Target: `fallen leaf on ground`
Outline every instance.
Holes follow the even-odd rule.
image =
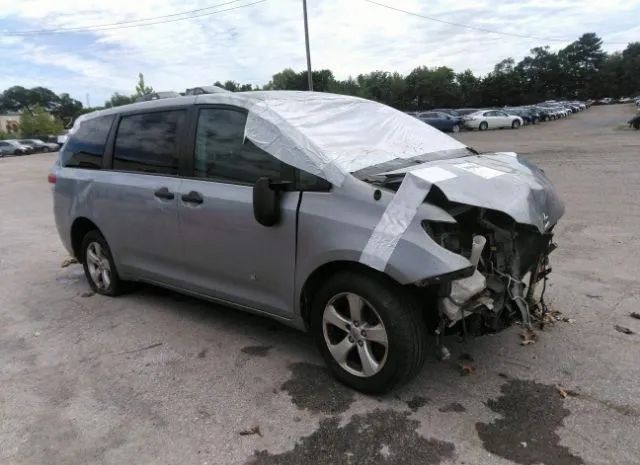
[[[635,332],[630,329],[629,328],[618,325],[615,325],[614,328],[619,332],[629,335],[635,334]]]
[[[463,362],[458,365],[460,369],[461,375],[465,376],[468,375],[475,374],[476,370],[474,366],[470,363],[466,362]]]
[[[259,426],[254,426],[250,429],[241,431],[238,433],[242,436],[253,435],[258,435],[261,437],[263,437]]]
[[[474,374],[476,370],[472,363],[474,360],[470,354],[466,353],[463,353],[458,356],[457,364],[460,370],[462,376],[466,376],[467,375]]]
[[[78,263],[77,259],[74,257],[68,257],[62,262],[61,267],[61,268],[65,268],[72,264],[74,264]]]
[[[528,345],[533,344],[537,341],[538,337],[536,333],[533,330],[529,329],[525,329],[519,333],[522,340],[520,344],[524,346]]]
[[[636,312],[633,312],[629,315],[633,318],[640,319],[640,313]]]
[[[35,331],[33,334],[34,337],[39,337],[41,333],[39,331]]]
[[[558,385],[555,387],[562,398],[566,398],[570,396],[574,397],[578,395],[575,391],[568,389],[566,389]]]
[[[85,291],[87,292],[83,292],[80,296],[84,298],[90,297],[94,295],[96,293],[92,291]]]

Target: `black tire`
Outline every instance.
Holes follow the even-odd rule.
[[[85,276],[92,290],[97,293],[108,296],[116,296],[120,294],[124,291],[124,284],[120,279],[108,243],[98,230],[92,230],[87,233],[82,240],[81,251],[81,257],[79,257],[83,265]],[[99,245],[104,257],[108,262],[110,279],[108,285],[101,286],[99,282],[97,283],[92,276],[90,269],[91,265],[91,261],[87,256],[89,247],[97,243]]]
[[[512,123],[511,127],[512,129],[516,129],[520,128],[521,124],[519,120],[514,120]]]
[[[460,132],[460,126],[456,124],[452,126],[452,131],[453,133],[457,133]]]
[[[479,126],[479,130],[482,131],[487,130],[488,128],[488,123],[486,122],[481,122]]]
[[[45,147],[47,146],[43,147],[42,148],[42,152],[46,152],[45,153],[50,151],[49,147]]]
[[[329,369],[339,381],[357,390],[367,393],[384,393],[407,382],[416,375],[424,363],[426,348],[426,325],[420,308],[415,299],[402,287],[384,275],[363,271],[344,271],[331,276],[313,296],[310,326],[312,334]],[[382,323],[387,339],[386,355],[378,371],[370,376],[354,375],[341,366],[332,355],[325,339],[324,312],[328,304],[346,293],[355,294],[363,299],[365,303],[363,314],[371,308]],[[354,344],[349,351],[349,355],[358,356],[359,348]],[[338,337],[338,341],[346,339],[349,333],[343,332]],[[354,322],[352,328],[358,333],[358,327]],[[374,352],[372,345],[367,345],[370,352]]]

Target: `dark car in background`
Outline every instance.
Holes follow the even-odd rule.
[[[459,110],[451,109],[445,109],[438,108],[430,110],[430,111],[442,113],[445,113],[451,116],[458,117],[462,116],[461,115],[458,111]]]
[[[22,139],[18,141],[19,143],[28,146],[33,147],[34,151],[39,152],[48,152],[57,151],[59,147],[57,143],[51,143],[45,142],[39,139]]]
[[[539,119],[533,112],[528,109],[522,108],[503,108],[507,113],[519,116],[523,119],[525,125],[532,124],[536,124]]]
[[[462,126],[462,118],[455,116],[453,116],[447,113],[436,111],[432,111],[428,112],[421,112],[416,117],[420,120],[430,125],[431,126],[444,132],[452,132],[456,133],[459,132]]]

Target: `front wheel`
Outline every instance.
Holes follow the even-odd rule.
[[[50,151],[49,147],[45,147],[47,146],[43,147],[42,148],[42,152],[46,152],[45,153]]]
[[[519,128],[521,124],[519,120],[514,120],[512,123],[511,128],[513,129],[517,129]]]
[[[456,124],[457,125],[453,125],[452,130],[453,133],[458,133],[460,130],[460,126]]]
[[[123,285],[120,279],[109,247],[105,239],[99,231],[94,230],[87,233],[83,239],[81,248],[82,254],[81,260],[83,264],[85,275],[88,282],[93,291],[97,293],[109,296],[115,296],[121,293]]]
[[[479,126],[479,130],[482,131],[487,130],[488,128],[488,123],[486,122],[481,122]]]
[[[366,393],[381,393],[403,384],[415,376],[424,362],[426,341],[426,327],[419,306],[404,288],[385,276],[366,272],[345,271],[333,275],[320,289],[313,298],[311,321],[311,330],[318,346],[329,368],[336,378],[348,386]]]

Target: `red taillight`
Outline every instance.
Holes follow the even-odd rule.
[[[48,182],[52,184],[55,184],[56,182],[56,175],[52,173],[49,173],[48,176]]]

